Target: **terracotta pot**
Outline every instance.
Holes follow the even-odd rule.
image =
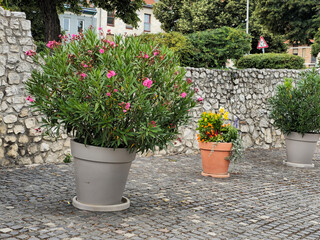
[[[203,169],[202,175],[205,176],[210,176],[216,178],[227,178],[230,176],[228,172],[229,165],[230,161],[226,159],[230,156],[231,149],[232,147],[232,143],[227,143],[205,142],[199,142],[199,146],[201,154]]]

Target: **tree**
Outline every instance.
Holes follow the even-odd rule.
[[[155,3],[153,7],[153,11],[155,16],[161,23],[161,28],[165,31],[167,32],[172,31],[177,31],[177,27],[176,22],[177,21],[181,18],[181,12],[180,10],[183,5],[183,0],[161,0],[156,3]]]
[[[154,9],[155,15],[162,24],[162,28],[166,31],[170,31],[174,30],[184,33],[191,33],[199,31],[203,31],[209,29],[214,29],[226,26],[237,28],[244,29],[246,25],[246,16],[247,0],[186,0],[182,1],[160,0],[155,5]],[[287,40],[281,36],[268,31],[265,27],[258,23],[257,17],[253,13],[256,7],[256,1],[250,1],[250,19],[249,32],[252,36],[252,52],[260,52],[256,49],[260,36],[264,36],[269,46],[266,52],[285,52],[287,48],[283,41]]]
[[[52,40],[59,40],[59,34],[61,33],[60,24],[58,13],[62,13],[66,10],[65,7],[66,3],[68,7],[68,10],[77,14],[81,14],[81,6],[88,7],[92,4],[97,7],[100,7],[108,11],[112,11],[115,10],[115,16],[120,18],[126,23],[136,27],[139,20],[136,11],[142,8],[144,0],[91,0],[90,2],[79,0],[9,0],[8,6],[14,6],[18,7],[22,11],[27,11],[27,18],[31,20],[30,16],[41,17],[42,23],[44,24],[39,23],[40,29],[42,24],[43,28],[44,34],[44,39],[46,42]],[[29,8],[32,8],[32,10],[28,11]]]
[[[312,0],[303,0],[305,1],[297,0],[284,1],[276,0],[257,0],[257,6],[255,10],[255,14],[260,23],[264,26],[270,31],[275,34],[285,35],[286,38],[292,42],[299,43],[309,43],[312,38],[313,38],[316,31],[319,26],[320,20],[319,14],[320,12],[320,1]]]
[[[320,28],[319,28],[317,33],[315,35],[314,39],[314,43],[312,45],[312,55],[316,57],[317,57],[318,53],[319,55],[320,49]]]

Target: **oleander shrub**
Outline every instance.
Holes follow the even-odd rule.
[[[237,61],[237,67],[240,68],[249,68],[266,69],[264,68],[273,69],[303,69],[304,67],[304,60],[302,57],[294,55],[282,53],[268,53],[264,54],[255,54],[244,56]]]

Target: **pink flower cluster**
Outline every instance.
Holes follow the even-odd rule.
[[[202,96],[201,98],[200,96],[197,101],[200,102],[204,101],[203,100]]]
[[[127,112],[128,109],[129,111],[130,105],[129,101],[128,103],[123,102],[118,104],[120,105],[118,106],[124,106],[125,109],[123,109],[124,114],[126,112]]]
[[[51,49],[53,49],[53,48],[58,46],[62,43],[56,42],[54,39],[53,41],[49,41],[47,45],[46,46]]]
[[[25,54],[25,55],[30,56],[35,56],[36,54],[36,52],[32,50],[28,50],[30,51],[26,51]]]
[[[185,98],[187,95],[187,93],[183,92],[181,95],[182,98]]]
[[[148,88],[150,88],[153,82],[153,81],[147,78],[145,78],[144,82],[143,80],[143,85]]]
[[[104,53],[104,49],[100,49],[99,51],[102,55]]]
[[[30,102],[34,102],[35,100],[30,96],[29,96],[25,99]]]
[[[152,119],[151,123],[148,123],[154,127],[158,126],[156,125],[156,121],[153,121]]]
[[[116,75],[116,73],[115,72],[111,70],[111,72],[109,69],[107,76],[107,78],[110,78]]]
[[[87,75],[88,74],[82,73],[79,75],[83,78],[85,78]]]

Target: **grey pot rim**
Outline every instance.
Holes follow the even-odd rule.
[[[296,132],[292,132],[288,134],[284,134],[285,138],[290,140],[297,141],[298,138],[298,141],[311,142],[317,142],[319,140],[320,134],[318,133],[307,133],[303,134]]]
[[[131,162],[135,159],[136,155],[136,151],[130,153],[128,149],[126,148],[115,148],[117,149],[110,148],[100,147],[89,145],[82,144],[77,142],[72,139],[70,139],[70,145],[72,156],[82,160],[96,162],[122,163],[126,163]],[[110,156],[106,162],[105,158],[106,154]],[[123,156],[127,156],[124,159]],[[91,154],[94,153],[94,155]],[[121,156],[120,158],[118,157]]]

